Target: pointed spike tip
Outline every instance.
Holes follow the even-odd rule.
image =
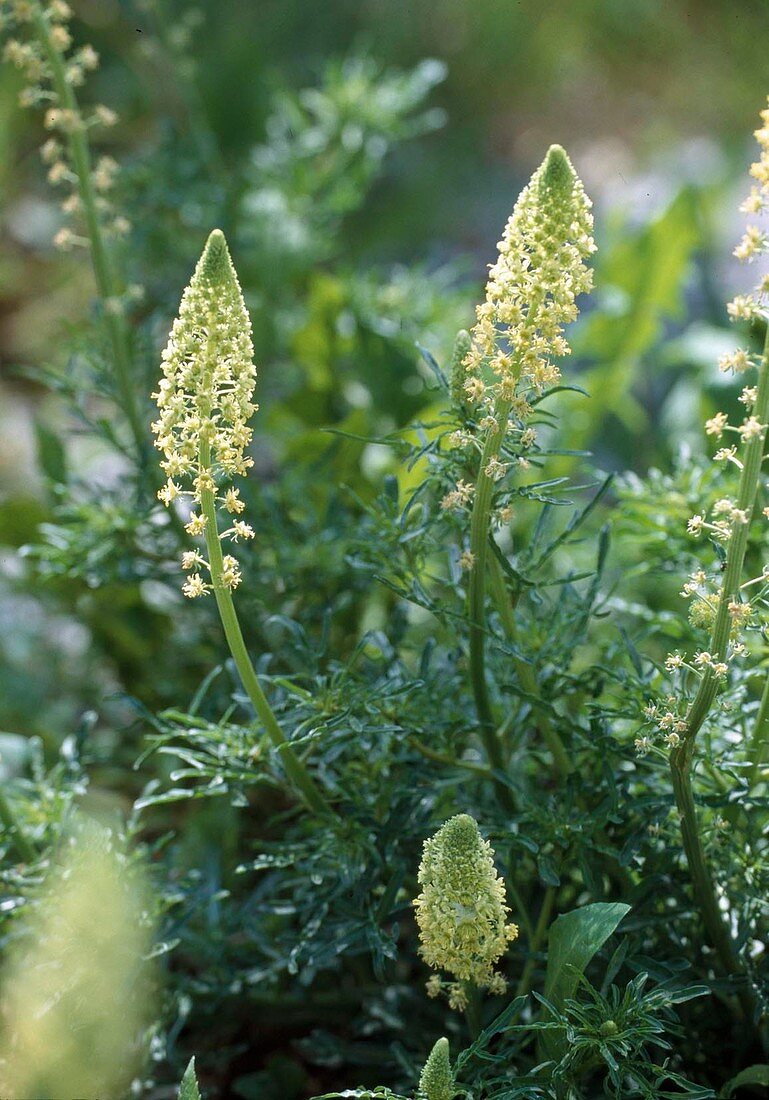
[[[453,1100],[455,1093],[454,1081],[450,1059],[450,1051],[448,1039],[443,1037],[435,1043],[420,1076],[419,1091],[423,1100]]]
[[[556,143],[550,146],[542,165],[541,186],[556,194],[566,196],[572,192],[576,175],[570,160],[564,148]]]
[[[219,282],[225,277],[229,270],[229,252],[224,234],[220,229],[215,229],[210,233],[201,258],[201,272],[203,276],[212,282]]]

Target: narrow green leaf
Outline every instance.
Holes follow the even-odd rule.
[[[580,978],[593,957],[615,930],[631,907],[622,903],[594,903],[562,915],[555,920],[550,928],[548,958],[544,992],[545,998],[558,1010],[562,1009],[567,999],[573,996]],[[551,1059],[558,1059],[564,1051],[565,1037],[561,1030],[541,1031],[539,1043],[541,1057]]]
[[[723,1088],[720,1094],[722,1098],[732,1097],[735,1091],[740,1087],[752,1085],[769,1086],[769,1064],[757,1064],[747,1068],[728,1081]]]
[[[201,1095],[198,1085],[195,1070],[195,1060],[193,1056],[190,1060],[182,1079],[178,1095],[178,1100],[201,1100]]]

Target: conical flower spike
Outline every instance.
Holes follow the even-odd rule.
[[[182,301],[163,356],[163,376],[155,396],[161,416],[153,425],[157,446],[164,456],[161,464],[168,480],[158,495],[167,506],[180,497],[187,497],[196,505],[202,504],[207,494],[214,494],[217,506],[237,517],[245,508],[236,488],[229,484],[234,477],[245,474],[254,461],[244,453],[253,435],[247,423],[258,407],[252,402],[256,378],[251,337],[251,324],[225,239],[220,229],[212,231]],[[192,550],[183,555],[183,567],[191,572],[183,591],[190,597],[205,594],[211,587],[203,575],[210,567],[200,554]],[[254,532],[248,524],[236,518],[220,537],[235,540],[253,538]],[[236,588],[241,576],[234,557],[224,555],[222,575],[226,587]],[[187,523],[187,531],[196,538],[204,535],[205,519],[194,509]]]
[[[449,1043],[446,1038],[441,1038],[435,1044],[427,1060],[420,1076],[419,1087],[420,1100],[452,1100],[455,1094],[454,1081],[450,1060]]]
[[[495,870],[491,845],[481,838],[476,821],[466,813],[450,818],[425,845],[418,878],[422,891],[414,902],[420,933],[420,953],[428,966],[448,971],[455,979],[499,992],[504,988],[504,982],[493,967],[519,932],[515,925],[507,923],[508,907],[506,903],[504,884]]]
[[[521,193],[499,243],[499,257],[490,270],[485,301],[477,307],[471,347],[464,361],[467,377],[465,387],[469,399],[492,415],[498,399],[512,405],[512,413],[522,420],[530,413],[527,394],[538,394],[558,381],[560,374],[550,358],[568,355],[570,348],[563,335],[563,326],[577,317],[576,296],[590,289],[593,281],[584,261],[593,251],[591,205],[565,151],[555,144]]]

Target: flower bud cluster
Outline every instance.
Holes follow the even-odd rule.
[[[180,309],[162,357],[162,376],[155,397],[160,418],[152,425],[167,481],[157,496],[168,507],[181,497],[193,504],[185,528],[191,536],[199,538],[206,533],[205,500],[214,502],[229,515],[231,525],[217,537],[234,541],[253,539],[254,529],[240,518],[245,506],[231,480],[245,474],[254,461],[245,452],[253,434],[247,423],[258,407],[252,401],[256,381],[250,320],[223,233],[213,230],[181,301]],[[184,553],[181,564],[190,574],[182,591],[191,598],[206,594],[212,587],[204,577],[211,565],[197,550]],[[226,589],[234,589],[242,579],[236,558],[224,554],[219,579]]]
[[[449,1042],[445,1037],[439,1039],[433,1047],[420,1076],[419,1085],[417,1096],[418,1100],[452,1100],[455,1095],[454,1078],[451,1065]]]
[[[6,39],[3,58],[24,73],[26,85],[20,94],[20,105],[44,110],[44,125],[50,135],[40,150],[50,184],[66,192],[61,203],[62,212],[71,219],[82,213],[83,200],[72,144],[73,137],[96,127],[112,127],[117,121],[117,114],[102,104],[82,112],[73,93],[99,65],[99,56],[90,44],[74,47],[69,24],[72,12],[65,0],[49,0],[48,4],[34,0],[4,0],[0,5],[4,27],[12,29],[16,36]],[[127,219],[116,213],[107,195],[114,186],[118,165],[111,157],[105,156],[97,161],[95,167],[87,166],[95,194],[94,202],[104,235],[124,238],[132,227]],[[54,236],[54,246],[64,251],[89,245],[88,235],[78,230],[76,223],[62,226]]]
[[[506,904],[504,883],[495,871],[492,846],[481,838],[476,821],[468,814],[460,814],[447,821],[434,836],[425,842],[418,878],[422,891],[413,903],[420,932],[420,954],[429,966],[449,972],[455,981],[444,983],[437,974],[428,980],[427,991],[433,997],[444,991],[452,1008],[462,1009],[467,1003],[466,982],[498,994],[504,991],[506,983],[493,967],[519,933],[517,926],[506,921],[510,909]]]
[[[529,396],[538,395],[557,382],[561,374],[552,360],[570,354],[570,347],[563,335],[563,326],[577,318],[576,296],[592,288],[592,276],[584,261],[594,250],[591,205],[565,151],[554,145],[519,197],[499,244],[499,257],[490,270],[485,299],[476,309],[476,323],[471,334],[471,346],[463,362],[467,376],[464,387],[470,401],[493,417],[498,398],[512,404],[512,412],[520,422],[530,415]]]
[[[450,446],[483,448],[483,440],[501,433],[516,453],[503,462],[497,453],[488,457],[483,472],[495,482],[503,479],[513,463],[521,470],[530,467],[526,453],[536,444],[536,431],[526,424],[533,410],[532,400],[557,383],[561,373],[555,361],[571,352],[563,327],[578,316],[576,297],[592,288],[592,274],[584,262],[595,250],[591,204],[565,150],[554,145],[519,196],[498,245],[499,255],[489,272],[485,300],[476,307],[476,322],[471,333],[459,332],[455,346],[451,374],[452,403],[464,426],[447,437]],[[444,499],[443,508],[465,507],[468,501],[459,486]]]

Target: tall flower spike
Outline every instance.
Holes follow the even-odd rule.
[[[490,519],[495,497],[495,486],[508,472],[510,457],[524,470],[528,463],[526,453],[536,440],[535,432],[525,425],[532,413],[532,399],[557,382],[561,374],[552,359],[571,352],[562,328],[577,317],[576,296],[592,287],[592,276],[585,262],[593,250],[591,205],[564,149],[554,144],[519,197],[499,245],[499,257],[490,270],[485,301],[478,306],[471,347],[464,361],[466,395],[476,410],[481,456],[473,500],[469,556],[463,557],[469,569],[468,610],[470,625],[470,676],[486,754],[494,772],[504,771],[506,765],[496,732],[485,667],[485,601]],[[570,765],[559,736],[548,726],[542,728],[560,775],[568,774]],[[497,794],[504,807],[511,808],[510,789],[496,777]],[[466,433],[455,433],[461,445]],[[504,523],[506,512],[498,516]]]
[[[244,506],[230,480],[245,473],[254,461],[244,453],[253,435],[247,423],[257,408],[252,399],[256,380],[250,320],[223,233],[215,229],[210,235],[191,280],[185,292],[163,356],[163,376],[155,396],[160,414],[153,428],[167,482],[157,495],[168,507],[178,497],[187,498],[194,504],[186,529],[197,538],[206,531],[202,513],[209,493],[226,512],[240,514]],[[182,561],[185,568],[195,567],[183,589],[192,598],[211,590],[199,569],[211,572],[211,565],[200,556],[187,553]],[[223,556],[221,578],[226,588],[234,589],[240,581],[239,565],[231,555]],[[248,524],[237,518],[219,538],[252,538],[254,533]]]
[[[591,204],[566,152],[555,144],[520,195],[500,241],[498,259],[490,269],[485,301],[477,307],[471,347],[465,359],[467,396],[479,406],[493,414],[497,399],[513,403],[513,413],[523,420],[529,414],[527,395],[538,393],[557,382],[561,374],[550,358],[568,355],[571,349],[563,336],[563,325],[577,318],[576,296],[592,288],[592,275],[584,261],[595,249],[592,232]]]
[[[199,510],[192,511],[185,529],[194,537],[204,536],[208,561],[197,551],[185,551],[181,566],[190,572],[182,591],[191,598],[213,591],[228,645],[246,693],[265,730],[278,751],[284,769],[310,809],[320,815],[329,816],[331,808],[283,732],[258,680],[243,637],[231,593],[241,580],[237,559],[222,552],[221,539],[253,538],[253,529],[241,520],[234,520],[229,529],[219,534],[217,508],[238,516],[245,507],[230,480],[245,473],[253,461],[244,454],[252,435],[247,423],[257,406],[252,402],[256,376],[249,318],[223,233],[215,229],[210,235],[182,301],[163,358],[163,375],[156,396],[160,415],[153,427],[157,446],[163,454],[162,466],[169,480],[158,495],[169,506],[178,496],[190,498]],[[186,489],[176,483],[176,477],[192,487]]]
[[[455,1094],[454,1079],[451,1066],[449,1044],[448,1039],[444,1038],[439,1039],[433,1047],[420,1076],[418,1096],[422,1100],[452,1100]]]
[[[420,932],[420,955],[430,967],[448,971],[457,981],[499,992],[504,991],[504,980],[494,970],[495,964],[518,933],[517,925],[507,923],[509,908],[506,904],[504,883],[495,870],[491,845],[480,836],[477,823],[470,815],[460,814],[447,821],[434,836],[425,842],[418,878],[422,891],[413,903]],[[463,1007],[465,994],[462,985],[448,987],[449,999],[452,1006]],[[427,992],[437,992],[435,981],[431,979]]]

